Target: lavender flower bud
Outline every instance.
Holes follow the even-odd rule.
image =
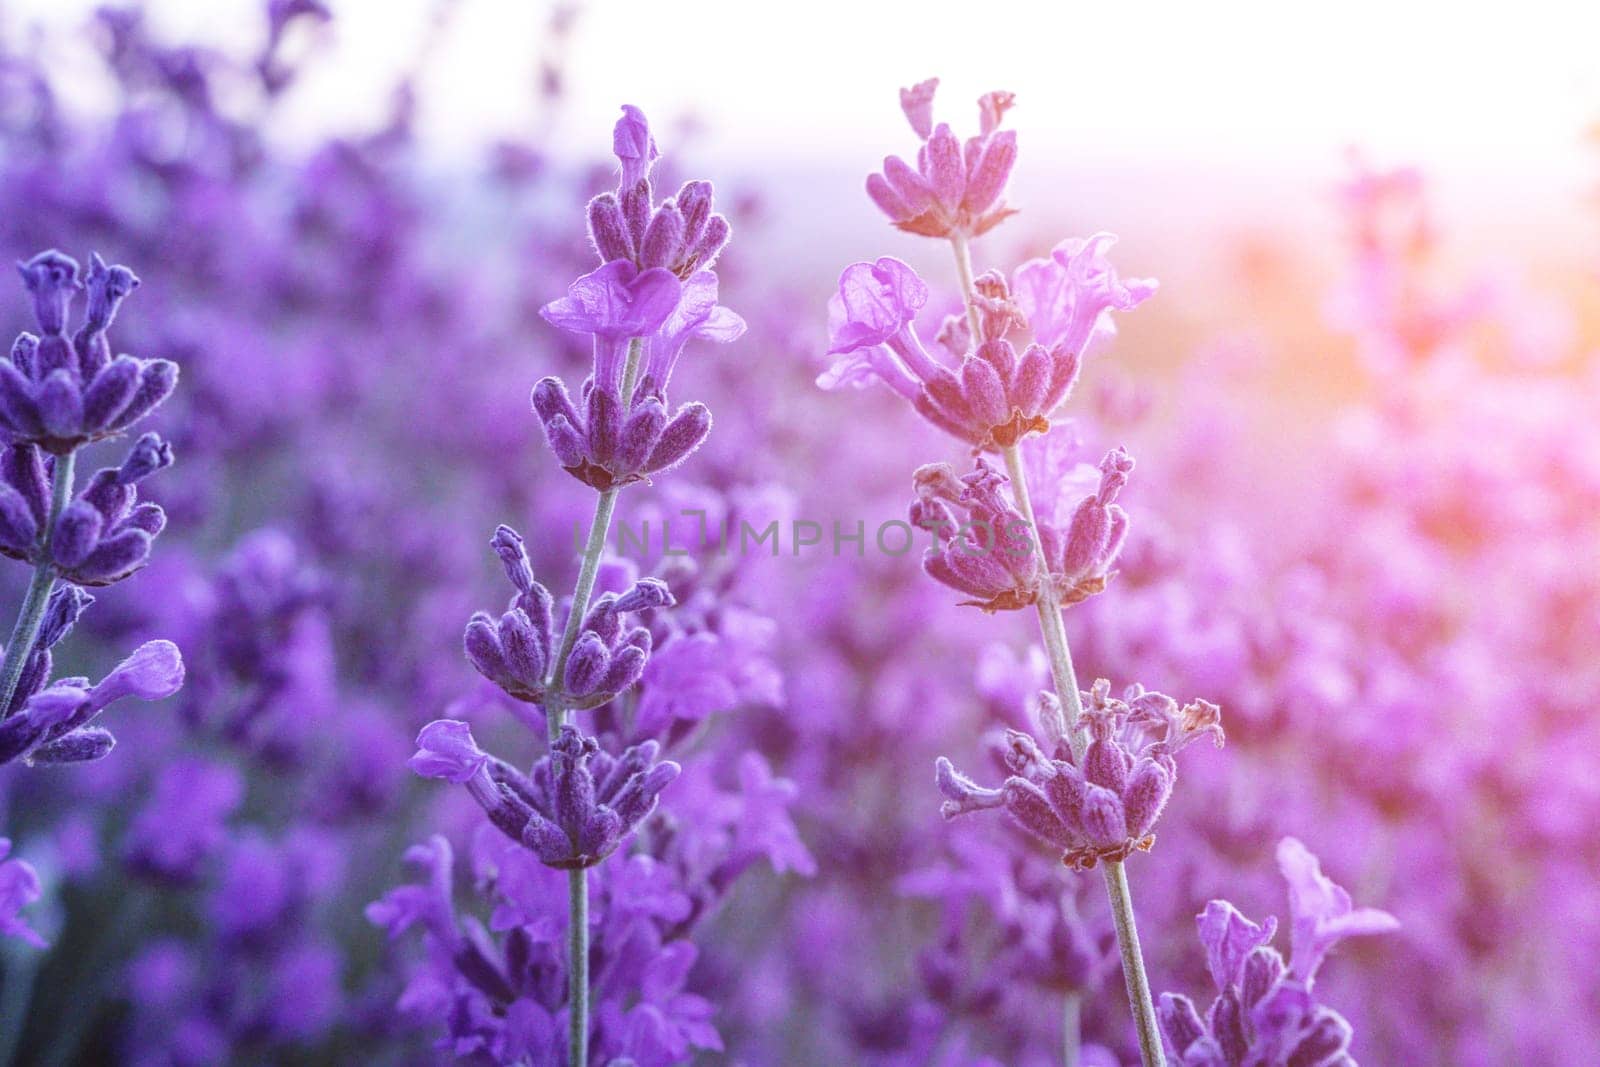
[[[731,239],[731,226],[723,215],[711,215],[699,239],[689,251],[685,269],[692,270],[706,269],[712,266]]]
[[[46,433],[52,437],[67,438],[75,435],[83,420],[83,398],[71,372],[65,369],[58,369],[51,372],[39,387],[36,396],[40,420]]]
[[[615,124],[613,136],[613,151],[621,166],[620,188],[630,188],[647,179],[654,162],[660,155],[643,112],[635,105],[623,105],[623,117]]]
[[[75,568],[84,562],[99,543],[103,520],[101,513],[81,498],[65,506],[58,520],[50,544],[51,557],[56,564],[65,569]]]
[[[141,370],[139,384],[134,396],[125,409],[112,420],[111,427],[118,430],[126,428],[161,404],[173,391],[177,383],[179,371],[177,364],[167,360],[157,359],[145,363]]]
[[[645,465],[645,470],[650,473],[657,473],[674,467],[685,460],[701,445],[709,434],[712,422],[711,413],[705,405],[696,402],[684,405],[664,428]]]
[[[932,105],[940,79],[932,78],[919,83],[910,88],[902,88],[899,93],[900,105],[907,120],[919,138],[926,141],[932,133]]]
[[[1184,1053],[1206,1035],[1206,1029],[1193,1002],[1186,995],[1162,994],[1157,1010],[1157,1020],[1169,1053],[1174,1060],[1184,1062],[1190,1060]]]
[[[20,494],[10,486],[0,483],[0,549],[19,557],[28,555],[33,548],[37,533],[37,526],[27,503]]]
[[[125,485],[136,483],[164,468],[171,466],[174,461],[172,446],[155,433],[146,433],[140,437],[120,468],[117,475],[118,481]]]
[[[102,728],[90,726],[72,731],[55,740],[44,743],[32,749],[28,754],[26,762],[33,766],[90,762],[101,759],[108,755],[115,745],[115,738],[110,732]]]
[[[622,428],[614,465],[618,471],[631,473],[644,469],[653,449],[659,440],[667,421],[666,409],[656,397],[647,397],[638,403]]]
[[[503,524],[497,527],[491,544],[500,560],[508,578],[519,592],[528,593],[535,584],[532,568],[526,552],[524,539],[511,527]]]
[[[484,612],[478,612],[473,615],[466,628],[463,641],[465,655],[477,671],[485,678],[497,684],[510,677],[510,670],[503,653],[494,620]]]
[[[701,239],[712,214],[713,188],[709,181],[686,181],[675,198],[678,210],[682,213],[684,225],[681,247],[693,249]]]
[[[639,250],[638,260],[641,268],[671,267],[677,259],[685,234],[685,221],[677,206],[669,200],[657,209],[649,223]]]
[[[96,374],[83,394],[83,421],[85,429],[94,432],[102,431],[127,410],[140,386],[141,366],[140,361],[128,356],[118,356],[107,364]]]
[[[30,333],[22,332],[14,340],[10,353],[11,362],[21,373],[24,379],[33,379],[37,365],[37,353],[40,341],[38,337]]]
[[[604,193],[591,200],[588,209],[588,219],[590,239],[602,263],[618,260],[634,261],[635,253],[631,236],[618,199],[613,193]]]
[[[33,394],[33,388],[18,369],[10,363],[0,362],[0,421],[9,429],[16,433],[27,436],[37,435],[42,429],[41,415]]]
[[[984,149],[983,154],[967,181],[962,206],[962,210],[976,217],[984,214],[1001,199],[1017,157],[1016,133],[1008,130],[995,135]]]
[[[53,647],[69,633],[83,612],[94,603],[95,598],[80,587],[73,585],[61,585],[52,591],[35,645],[36,649],[48,649]]]
[[[947,124],[940,123],[935,129],[926,144],[927,158],[926,175],[938,201],[948,211],[954,211],[961,204],[966,182],[966,177],[961,145]]]
[[[614,610],[618,612],[632,612],[669,607],[676,603],[665,581],[655,578],[644,578],[639,580],[615,601]]]
[[[47,335],[60,335],[65,328],[67,312],[73,298],[83,287],[78,278],[78,265],[73,259],[53,249],[38,254],[29,260],[17,264],[18,271],[34,302],[34,313],[42,332]]]
[[[519,684],[522,690],[535,691],[542,683],[547,665],[545,648],[531,620],[523,610],[517,609],[502,616],[499,629],[500,644],[510,678]]]
[[[585,632],[576,642],[568,658],[563,676],[563,687],[567,693],[577,697],[589,696],[597,690],[610,666],[610,653],[601,637],[592,632]]]
[[[121,532],[104,539],[84,561],[71,570],[70,580],[92,586],[108,584],[124,579],[144,564],[151,552],[152,536],[141,529],[126,529]]]
[[[1126,809],[1128,836],[1140,839],[1151,831],[1170,798],[1174,783],[1173,774],[1160,762],[1149,758],[1140,761],[1127,781],[1123,796],[1123,802]]]
[[[86,276],[87,299],[83,329],[87,331],[103,331],[110,326],[122,301],[140,285],[140,280],[129,268],[119,265],[108,267],[98,253],[91,253],[89,269]]]

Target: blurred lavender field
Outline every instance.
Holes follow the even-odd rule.
[[[1509,90],[1508,115],[1471,96],[1426,132],[1405,100],[1380,130],[1381,93],[1351,89],[1350,107],[1294,81],[1256,119],[1312,129],[1266,144],[1152,142],[1194,116],[1139,86],[1071,111],[1039,70],[964,89],[1003,64],[908,48],[808,102],[790,56],[713,41],[681,74],[617,28],[648,22],[625,5],[530,7],[503,27],[474,2],[328,11],[316,0],[240,1],[219,17],[189,4],[0,10],[0,244],[22,273],[0,315],[19,342],[0,371],[0,587],[8,614],[0,703],[0,1064],[789,1064],[1250,1067],[1578,1064],[1600,1061],[1600,358],[1600,305],[1581,85],[1556,98],[1562,64]],[[1016,540],[1026,564],[965,551],[963,521]],[[1460,52],[1436,60],[1446,84],[1494,34],[1463,24]],[[1181,47],[1152,35],[1147,62],[1181,63]],[[1540,92],[1552,102],[1511,133],[1511,116]]]

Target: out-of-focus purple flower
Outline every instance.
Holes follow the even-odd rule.
[[[902,231],[932,237],[977,236],[987,232],[1015,211],[1005,206],[1004,193],[1017,156],[1016,133],[997,129],[1002,116],[1014,101],[1010,92],[991,92],[979,100],[980,133],[962,143],[944,122],[933,126],[932,105],[938,79],[931,79],[901,93],[902,110],[921,142],[914,167],[895,155],[885,159],[882,171],[869,175],[865,188],[874,202]]]
[[[8,858],[12,848],[11,840],[0,837],[0,936],[14,937],[38,948],[46,947],[45,940],[20,917],[21,909],[39,899],[42,891],[39,877],[31,865],[19,859]]]
[[[948,818],[983,809],[1002,808],[1024,829],[1061,852],[1065,865],[1086,870],[1102,860],[1123,860],[1135,850],[1148,850],[1154,843],[1153,829],[1170,797],[1177,776],[1176,753],[1205,735],[1222,745],[1219,708],[1203,700],[1180,707],[1173,698],[1132,685],[1120,700],[1111,696],[1109,683],[1101,679],[1083,698],[1085,726],[1090,738],[1080,761],[1074,754],[1069,732],[1076,726],[1064,722],[1058,702],[1046,699],[1039,707],[1040,727],[1048,747],[1042,748],[1030,734],[1008,729],[1006,762],[1012,774],[999,789],[984,788],[958,773],[947,758],[938,758],[936,781],[945,799],[940,811]]]
[[[1348,894],[1322,876],[1316,859],[1293,837],[1279,842],[1279,865],[1289,885],[1291,907],[1298,927],[1304,916],[1314,927],[1318,921],[1349,925],[1342,933],[1294,933],[1296,955],[1305,937],[1318,953],[1307,969],[1290,969],[1270,943],[1278,925],[1273,917],[1260,926],[1248,920],[1226,901],[1211,900],[1196,921],[1218,995],[1204,1018],[1187,995],[1166,993],[1161,996],[1157,1016],[1167,1054],[1173,1062],[1198,1067],[1234,1067],[1312,1064],[1322,1067],[1355,1067],[1349,1052],[1352,1029],[1339,1013],[1318,1003],[1312,993],[1311,974],[1331,943],[1348,934],[1388,932],[1399,927],[1391,915],[1374,909],[1352,910]]]
[[[1372,908],[1354,908],[1349,893],[1322,873],[1318,859],[1297,839],[1288,836],[1280,842],[1277,851],[1278,866],[1289,887],[1292,945],[1291,968],[1296,977],[1310,987],[1324,958],[1337,943],[1347,937],[1390,932],[1399,928],[1399,921],[1387,912]]]
[[[35,443],[55,454],[70,452],[90,441],[122,432],[165,400],[177,383],[178,365],[168,360],[143,360],[122,354],[113,359],[106,333],[122,300],[138,286],[138,279],[124,266],[107,267],[98,255],[92,255],[86,283],[78,280],[78,264],[70,258],[52,249],[17,266],[33,300],[42,337],[24,333],[14,342],[9,359],[0,360],[0,425],[14,441]],[[87,287],[89,296],[84,324],[71,339],[66,336],[68,310],[75,294]]]
[[[151,797],[133,818],[124,843],[124,853],[129,866],[137,872],[182,885],[191,885],[199,878],[202,867],[227,838],[226,822],[244,799],[244,781],[235,767],[194,759],[180,759],[164,767],[157,776]]]

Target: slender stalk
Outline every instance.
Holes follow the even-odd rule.
[[[1117,937],[1129,999],[1138,1033],[1142,1061],[1146,1066],[1162,1067],[1164,1060],[1151,992],[1143,962],[1131,897],[1124,864],[1120,861],[1109,861],[1101,864],[1116,929]]]
[[[545,710],[549,741],[555,742],[570,710],[561,684],[568,660],[577,640],[591,598],[600,560],[606,545],[620,490],[616,486],[599,493],[582,557],[571,607],[548,683]],[[587,1067],[589,1016],[589,919],[588,872],[585,867],[568,871],[569,891],[569,990],[568,1067]],[[626,411],[638,378],[643,350],[643,338],[634,338],[630,343],[623,373],[622,406]]]
[[[619,493],[617,487],[600,492],[584,549],[570,611],[548,683],[545,707],[549,739],[554,743],[567,716],[566,699],[561,683],[566,665],[576,641],[591,598],[600,560],[606,544]]]
[[[56,571],[50,559],[51,542],[57,519],[71,497],[75,472],[75,453],[55,457],[51,509],[41,537],[39,557],[0,664],[0,717],[4,717],[18,686],[24,667],[36,641],[56,578]]]
[[[1165,1062],[1156,1023],[1155,1010],[1143,961],[1125,868],[1121,861],[1108,861],[1102,867],[1114,922],[1130,1004],[1138,1034],[1142,1061],[1145,1067],[1163,1067]],[[1056,690],[1063,703],[1069,725],[1069,734],[1074,754],[1081,760],[1087,742],[1078,724],[1082,713],[1079,691],[1059,603],[1048,576],[1041,583],[1041,592],[1035,604]],[[1038,559],[1044,558],[1019,448],[1013,445],[1003,451],[1018,508],[1028,524]]]
[[[977,345],[980,334],[980,323],[978,310],[974,300],[975,284],[967,236],[958,232],[951,235],[950,239],[955,256],[959,278],[964,297],[964,301],[973,345]]]
[[[1140,949],[1129,887],[1122,862],[1103,863],[1104,875],[1144,1067],[1166,1067],[1157,1028],[1154,1007]],[[1055,687],[1068,723],[1073,754],[1081,760],[1087,743],[1080,728],[1082,705],[1059,600],[1047,573],[1034,602]],[[1017,507],[1028,526],[1035,557],[1042,562],[1045,557],[1019,446],[1013,445],[1002,450]],[[970,251],[964,235],[954,235],[951,239],[975,344],[979,334]],[[1064,1014],[1077,1012],[1076,1004],[1066,1004]]]
[[[1060,604],[1053,585],[1047,578],[1042,582],[1035,606],[1057,695],[1062,700],[1074,754],[1081,759],[1087,742],[1079,728],[1082,711],[1079,686],[1071,656]],[[1019,446],[1013,445],[1003,449],[1003,454],[1017,507],[1028,527],[1033,554],[1042,564],[1045,557]]]
[[[4,982],[0,986],[0,1066],[11,1067],[16,1061],[43,953],[14,941],[4,954]]]
[[[569,1042],[568,1063],[574,1067],[586,1067],[588,1047],[589,982],[589,899],[586,867],[569,871],[569,929],[568,934],[569,966]]]
[[[1063,998],[1063,1041],[1062,1046],[1064,1067],[1079,1067],[1081,1047],[1081,1022],[1082,994],[1077,992],[1068,992]]]

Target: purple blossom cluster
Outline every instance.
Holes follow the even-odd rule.
[[[246,46],[170,40],[160,11],[108,7],[68,33],[0,34],[0,241],[20,264],[13,344],[0,375],[0,601],[17,607],[0,683],[0,1063],[866,1064],[872,1067],[1589,1063],[1600,1043],[1596,995],[1595,581],[1578,562],[1600,550],[1594,310],[1505,269],[1464,277],[1420,172],[1357,166],[1333,202],[1348,226],[1348,269],[1324,305],[1310,305],[1294,251],[1248,247],[1201,282],[1151,229],[1060,240],[1056,210],[1012,188],[1020,138],[1041,127],[1009,92],[983,96],[973,137],[935,121],[933,80],[901,93],[915,151],[885,159],[854,198],[797,169],[767,189],[679,172],[697,150],[692,121],[665,158],[642,111],[625,107],[603,162],[582,163],[546,136],[583,68],[565,65],[579,7],[556,4],[534,69],[540,132],[442,162],[420,125],[439,52],[419,47],[371,124],[305,133],[316,68],[337,62],[339,20],[316,0],[268,0]],[[830,281],[805,256],[870,221],[886,243]],[[834,552],[790,553],[739,536],[832,526]],[[909,528],[905,553],[839,535],[881,521]],[[1257,323],[1259,334],[1212,336],[1193,308],[1212,321]],[[1161,265],[1163,300],[1153,282],[1120,273],[1133,262]],[[1267,915],[1288,882],[1288,943]],[[104,92],[100,112],[82,109],[85,72]],[[786,199],[803,176],[807,215]]]

